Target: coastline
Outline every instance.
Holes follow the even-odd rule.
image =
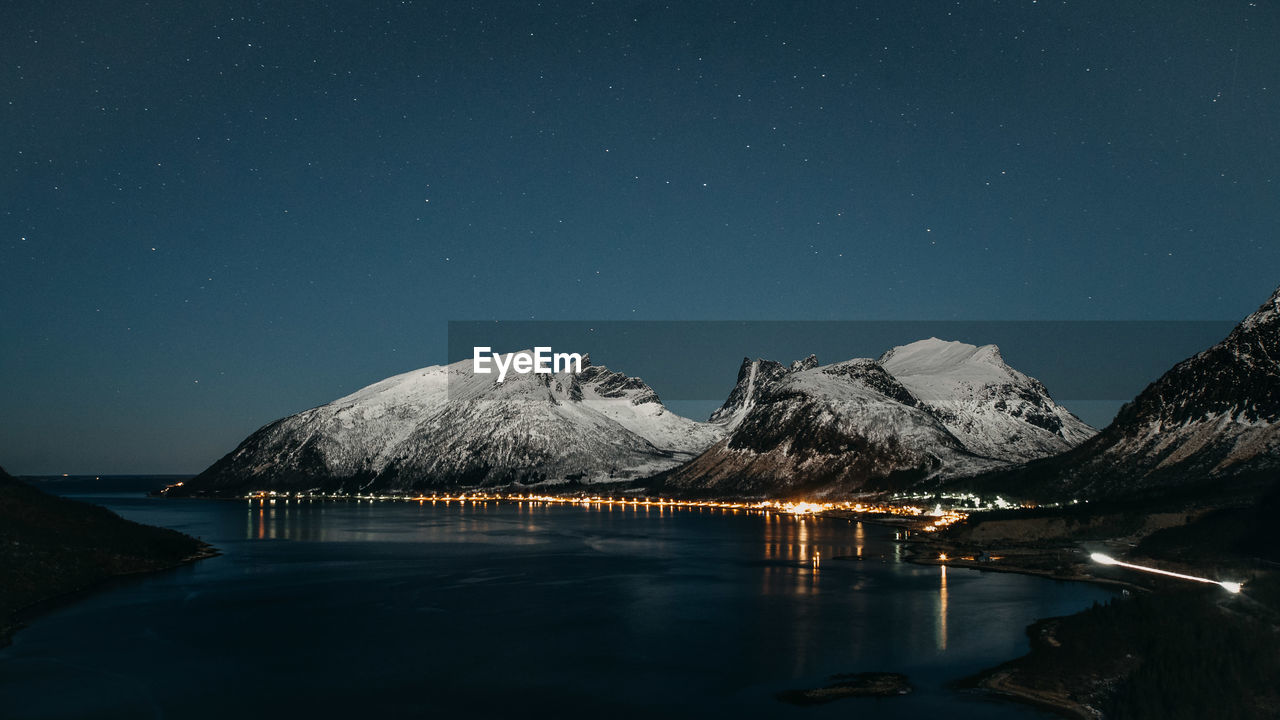
[[[1029,706],[1075,720],[1096,720],[1104,716],[1101,712],[1074,699],[1065,693],[1044,691],[1018,682],[1015,665],[1036,651],[1036,641],[1052,644],[1056,641],[1051,632],[1043,633],[1064,616],[1039,618],[1027,628],[1032,644],[1027,653],[1010,659],[953,683],[955,690],[975,690],[994,697]],[[989,572],[1018,574],[1065,582],[1082,582],[1123,591],[1150,591],[1148,587],[1116,579],[1102,577],[1083,571],[1084,563],[1071,563],[1072,572],[1065,574],[1053,569],[1007,562],[1008,556],[1003,556],[999,561],[968,559],[962,556],[962,546],[943,537],[930,534],[924,537],[908,538],[902,541],[908,545],[903,558],[905,562],[925,566],[944,566]],[[1043,559],[1045,554],[1029,556]]]
[[[955,686],[960,689],[971,688],[979,690],[986,694],[1053,713],[1062,717],[1074,720],[1097,720],[1103,717],[1102,713],[1079,703],[1062,694],[1042,692],[1019,684],[1011,679],[1013,672],[1003,669],[1003,665],[983,671],[976,676],[959,681]]]
[[[1010,659],[955,682],[954,687],[959,690],[971,689],[1010,701],[1034,707],[1074,720],[1096,720],[1103,717],[1100,712],[1071,698],[1067,694],[1042,691],[1019,683],[1011,665],[1027,657],[1036,647],[1033,639],[1032,646],[1026,654]],[[917,565],[954,567],[984,571],[1026,575],[1061,581],[1088,583],[1123,590],[1146,590],[1146,588],[1122,581],[1107,579],[1079,572],[1064,576],[1039,569],[962,560],[941,560],[936,557],[926,557],[909,548],[903,560]],[[1038,618],[1028,629],[1043,627],[1061,617]]]
[[[1146,718],[1171,699],[1200,706],[1200,711],[1230,707],[1241,717],[1270,717],[1280,706],[1271,682],[1275,659],[1262,663],[1280,630],[1280,616],[1273,611],[1280,576],[1250,558],[1224,552],[1224,547],[1195,547],[1208,514],[1198,513],[1152,513],[1137,517],[1127,533],[1096,533],[1106,515],[1093,515],[1094,521],[1051,533],[1042,532],[1039,518],[1004,518],[984,528],[982,520],[908,538],[903,560],[917,564],[1030,575],[1060,581],[1083,582],[1122,591],[1123,597],[1061,616],[1041,618],[1026,627],[1029,651],[953,683],[956,690],[972,690],[1067,717],[1095,719],[1114,714]],[[1221,591],[1214,579],[1200,583],[1137,572],[1117,573],[1090,560],[1092,551],[1102,551],[1137,562],[1189,574],[1240,580],[1253,590],[1245,594]],[[1221,658],[1220,664],[1189,670],[1183,659],[1198,652]],[[1235,690],[1225,696],[1220,689],[1234,683]],[[1174,678],[1166,670],[1171,667],[1183,669]],[[1180,524],[1166,522],[1180,516],[1186,519]]]
[[[904,561],[923,566],[943,566],[1027,575],[1062,581],[1085,582],[1115,590],[1143,590],[1142,596],[1164,596],[1165,592],[1148,592],[1166,587],[1157,583],[1146,586],[1096,574],[1086,551],[1071,550],[1070,543],[1037,541],[1034,546],[1017,547],[1017,543],[974,542],[972,529],[960,525],[945,532],[923,530],[932,523],[893,515],[859,514],[839,511],[812,514],[853,523],[862,522],[905,531],[908,535],[900,539]],[[971,690],[1072,718],[1100,718],[1098,707],[1110,708],[1113,701],[1106,693],[1121,680],[1128,682],[1124,667],[1111,667],[1091,677],[1073,665],[1044,672],[1045,657],[1054,658],[1061,638],[1063,650],[1081,647],[1081,639],[1089,640],[1071,620],[1074,614],[1038,620],[1027,628],[1031,643],[1030,652],[951,683],[957,691]],[[175,568],[218,555],[219,551],[207,543],[185,538],[197,544],[195,550],[171,562],[114,574],[30,603],[4,618],[6,625],[0,629],[0,647],[7,643],[12,634],[37,616],[120,579]],[[1083,607],[1079,615],[1089,614]]]
[[[1070,575],[1064,575],[1038,568],[1026,567],[1008,563],[980,562],[961,558],[942,560],[935,557],[927,557],[920,555],[909,549],[904,556],[904,561],[919,565],[942,566],[977,570],[986,572],[1018,574],[1065,582],[1078,582],[1092,584],[1121,590],[1140,591],[1147,591],[1151,588],[1130,582],[1109,578],[1105,578],[1083,572],[1076,572]],[[905,540],[909,543],[915,541]]]
[[[13,635],[41,613],[93,591],[115,580],[177,568],[219,554],[216,548],[207,542],[168,528],[151,526],[125,519],[102,506],[45,492],[39,487],[12,477],[0,470],[0,575],[5,581],[0,587],[0,648],[11,644]]]
[[[0,620],[0,650],[12,645],[14,636],[44,614],[85,598],[116,583],[170,571],[221,555],[219,548],[203,541],[195,540],[201,545],[197,551],[176,561],[154,567],[140,568],[104,575],[77,586],[36,599],[27,604],[12,610]]]

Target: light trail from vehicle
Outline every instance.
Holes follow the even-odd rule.
[[[1217,585],[1232,593],[1241,593],[1243,583],[1230,581],[1221,581],[1174,572],[1157,568],[1139,565],[1118,560],[1108,555],[1096,552],[1091,554],[1091,559],[1099,564],[1119,566],[1145,572],[1167,576],[1185,580]]]

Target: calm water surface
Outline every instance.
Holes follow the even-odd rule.
[[[225,554],[176,571],[122,582],[37,617],[0,655],[0,715],[6,718],[533,717],[886,717],[1013,718],[1046,717],[1034,710],[947,689],[946,683],[1027,651],[1024,627],[1038,617],[1071,613],[1109,595],[1101,588],[1015,575],[907,565],[891,529],[841,520],[766,516],[732,511],[597,509],[572,506],[316,502],[262,504],[142,498],[139,484],[46,483],[46,489],[106,505],[127,518],[177,529],[216,544]],[[861,670],[908,673],[917,691],[903,698],[842,700],[822,707],[795,708],[773,699],[779,689],[821,686],[828,675]]]

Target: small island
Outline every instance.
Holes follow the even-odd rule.
[[[796,705],[813,705],[829,703],[843,698],[860,697],[889,697],[909,694],[913,688],[904,674],[885,672],[861,672],[857,673],[834,674],[827,679],[832,683],[820,688],[784,690],[776,695],[778,700]]]

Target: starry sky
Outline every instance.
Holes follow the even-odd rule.
[[[18,474],[198,472],[263,423],[337,397],[380,378],[444,360],[448,320],[565,320],[1239,320],[1280,285],[1280,5],[1275,2],[978,1],[968,2],[347,2],[57,3],[10,0],[0,10],[0,463]]]

